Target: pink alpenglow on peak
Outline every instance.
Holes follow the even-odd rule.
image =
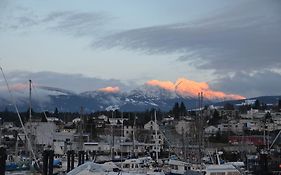
[[[109,86],[107,87],[106,87],[98,89],[98,91],[104,92],[107,93],[116,93],[120,92],[120,88],[116,86],[114,87]]]
[[[227,94],[223,92],[219,91],[212,90],[206,82],[198,82],[184,78],[180,78],[174,83],[170,81],[151,80],[145,83],[146,85],[151,86],[156,86],[164,89],[170,91],[174,91],[178,94],[184,97],[189,97],[187,96],[193,97],[197,97],[199,92],[203,92],[205,98],[212,100],[216,99],[227,100],[231,100],[246,99],[243,96],[235,94]]]

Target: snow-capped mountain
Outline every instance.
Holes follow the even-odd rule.
[[[99,90],[83,92],[78,94],[68,90],[58,88],[50,87],[41,87],[37,92],[33,92],[32,97],[32,106],[35,111],[53,111],[57,107],[59,111],[72,112],[79,112],[82,106],[85,112],[89,112],[107,110],[114,110],[118,109],[124,111],[142,111],[153,108],[158,108],[164,111],[170,110],[176,102],[184,102],[188,109],[193,108],[198,104],[198,97],[187,96],[183,97],[175,92],[156,86],[142,85],[137,88],[132,90],[128,92],[106,92]],[[14,93],[17,105],[20,111],[26,111],[29,105],[28,98],[28,92],[18,92]],[[9,96],[4,96],[0,94],[0,110],[8,109],[9,110],[14,110]],[[210,103],[217,102],[220,100],[209,100],[205,98],[204,101],[205,104]]]
[[[116,92],[112,93],[100,91],[100,90],[83,92],[78,94],[68,90],[52,87],[41,87],[32,93],[32,105],[35,111],[53,111],[56,107],[60,111],[75,112],[79,112],[82,106],[86,112],[89,112],[103,110],[112,110],[119,109],[125,111],[142,111],[148,109],[155,108],[159,108],[162,110],[170,110],[176,101],[177,102],[184,101],[187,105],[191,107],[195,105],[195,99],[187,99],[177,96],[176,93],[163,89],[159,87],[143,85],[139,87],[128,92]],[[14,95],[16,98],[16,103],[18,107],[22,111],[27,111],[29,103],[28,100],[29,98],[27,89],[23,92],[16,91]],[[11,105],[11,101],[8,96],[4,96],[6,97],[1,97],[2,99],[0,103],[0,110],[8,109],[9,110],[13,110],[13,106]]]

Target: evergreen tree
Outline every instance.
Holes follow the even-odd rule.
[[[181,116],[185,116],[187,114],[187,110],[185,105],[182,101],[180,107],[179,111],[180,109],[180,114]]]
[[[212,117],[209,121],[209,125],[217,125],[221,119],[221,117],[218,111],[215,109],[213,113]]]
[[[56,107],[54,111],[54,115],[53,113],[54,117],[58,117],[59,111],[58,113],[58,108]]]
[[[260,109],[261,108],[260,101],[257,99],[254,104],[253,108],[256,109]]]
[[[175,119],[179,119],[180,111],[179,103],[177,102],[176,102],[172,110],[173,116],[174,114]]]

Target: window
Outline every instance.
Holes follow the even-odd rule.
[[[211,172],[210,175],[225,175],[225,172]]]
[[[237,172],[228,172],[227,175],[239,175],[241,173]]]

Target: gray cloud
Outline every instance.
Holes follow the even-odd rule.
[[[33,12],[28,9],[18,9],[18,15],[16,16],[11,15],[4,20],[0,23],[0,29],[5,30],[25,31],[29,31],[35,27],[42,27],[46,29],[53,30],[61,32],[75,36],[93,35],[94,32],[101,32],[101,29],[110,21],[110,17],[103,13],[87,12],[65,11],[59,11],[50,13],[46,16],[39,16]]]
[[[211,85],[213,88],[226,92],[236,93],[242,95],[249,97],[253,97],[263,95],[281,95],[281,86],[280,82],[281,78],[281,74],[270,71],[261,71],[263,72],[258,72],[254,74],[250,75],[246,73],[237,73],[233,76],[229,76],[219,79],[215,82],[212,82]]]
[[[48,88],[50,89],[52,87],[64,89],[72,91],[78,93],[85,91],[91,91],[95,90],[109,86],[117,86],[122,90],[128,90],[129,87],[124,83],[119,80],[113,79],[104,79],[92,77],[87,77],[80,74],[68,74],[52,72],[36,72],[18,71],[14,71],[12,72],[6,73],[7,78],[9,82],[11,85],[16,84],[27,84],[29,79],[31,79],[34,83],[36,85]],[[2,86],[4,86],[3,81],[1,82]]]
[[[68,33],[77,36],[89,35],[93,35],[93,33],[99,30],[110,21],[110,17],[105,14],[101,13],[96,13],[78,12],[67,11],[63,12],[54,12],[49,14],[46,18],[42,19],[42,21],[40,22],[47,23],[53,23],[54,25],[50,27],[52,29]]]
[[[104,38],[101,41],[92,43],[94,47],[99,47],[110,48],[117,47],[134,50],[148,54],[169,54],[174,53],[183,54],[177,61],[186,61],[201,69],[213,69],[217,74],[228,73],[233,73],[242,71],[251,72],[258,70],[268,70],[281,67],[281,58],[280,60],[281,51],[280,47],[281,43],[281,23],[280,8],[280,4],[276,1],[249,1],[249,2],[216,14],[208,18],[190,23],[175,24],[159,26],[155,26],[124,31]]]

